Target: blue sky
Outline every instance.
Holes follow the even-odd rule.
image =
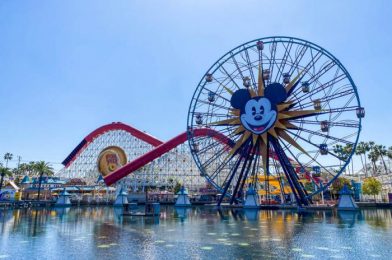
[[[59,164],[85,135],[101,125],[115,121],[123,122],[145,131],[163,140],[167,140],[185,130],[188,107],[195,88],[205,71],[224,53],[242,43],[260,37],[279,35],[294,36],[311,41],[325,48],[335,55],[349,71],[359,89],[361,100],[367,114],[363,123],[362,140],[371,140],[388,145],[392,145],[391,135],[392,131],[390,112],[391,89],[392,1],[227,1],[202,1],[198,0],[176,1],[27,1],[1,0],[0,8],[0,154],[7,152],[22,156],[22,161],[43,160]],[[54,164],[58,170],[61,165]]]

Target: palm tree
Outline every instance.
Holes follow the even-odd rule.
[[[27,167],[29,174],[29,175],[33,176],[32,175],[36,174],[36,168],[35,170],[36,164],[36,162],[32,161],[30,161],[27,166]]]
[[[384,156],[388,155],[387,154],[387,150],[385,146],[383,145],[376,145],[374,148],[374,149],[381,159],[382,162],[384,167],[385,173],[387,173],[387,168],[384,158]]]
[[[7,169],[8,165],[8,161],[11,160],[12,160],[13,156],[13,154],[7,152],[6,154],[5,152],[4,159],[6,162],[6,166],[5,166]]]
[[[0,183],[0,193],[3,185],[3,180],[5,176],[10,176],[12,175],[11,171],[9,171],[7,167],[2,167],[4,166],[0,165],[0,172],[1,176]]]
[[[365,170],[365,174],[367,178],[368,177],[367,164],[366,157],[367,159],[367,152],[371,151],[370,150],[370,146],[369,143],[361,141],[357,146],[356,149],[356,155],[359,155],[361,160],[362,165]],[[363,154],[364,160],[362,157]]]
[[[48,176],[53,175],[53,169],[50,165],[50,164],[44,161],[38,161],[40,162],[36,162],[34,166],[35,171],[39,174],[39,180],[38,195],[37,199],[39,202],[40,196],[41,187],[42,181],[42,177],[44,174]]]
[[[373,175],[377,174],[376,173],[377,168],[376,163],[377,162],[379,158],[379,154],[376,151],[372,150],[374,151],[370,151],[368,155],[368,160],[369,158],[371,162],[373,167]]]
[[[369,141],[368,143],[369,147],[369,151],[368,158],[369,159],[371,160],[373,171],[373,175],[376,174],[377,169],[376,162],[378,161],[379,157],[378,153],[376,151],[375,145],[376,146],[374,141]]]

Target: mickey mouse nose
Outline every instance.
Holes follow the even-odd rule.
[[[262,119],[262,116],[261,115],[257,115],[253,118],[258,121]]]

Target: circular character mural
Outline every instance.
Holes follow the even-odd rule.
[[[124,150],[119,147],[115,146],[110,146],[101,151],[101,152],[98,158],[98,169],[102,176],[105,176],[118,169],[127,163],[127,157],[124,151]]]

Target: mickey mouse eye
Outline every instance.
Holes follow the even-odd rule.
[[[260,111],[263,115],[264,111],[264,107],[262,106],[260,106]]]
[[[256,113],[256,107],[252,107],[252,115],[255,115]]]

